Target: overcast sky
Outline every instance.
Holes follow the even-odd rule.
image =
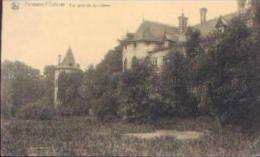
[[[2,37],[3,41],[2,50],[2,60],[19,60],[24,62],[29,65],[42,70],[45,65],[57,64],[58,60],[58,54],[64,55],[70,44],[76,60],[81,66],[82,69],[86,69],[90,64],[96,64],[100,62],[108,50],[113,48],[119,43],[116,41],[128,32],[135,32],[138,27],[141,23],[143,19],[169,24],[175,26],[178,24],[177,18],[181,13],[183,8],[184,13],[189,19],[189,25],[193,25],[200,22],[199,9],[203,7],[208,8],[207,20],[216,17],[238,10],[236,0],[167,0],[163,1],[149,0],[106,1],[68,0],[34,0],[22,0],[18,1],[19,9],[15,10],[12,9],[12,0],[3,0],[3,22]],[[62,6],[56,6],[61,3],[66,4]],[[97,7],[92,7],[94,3]],[[75,8],[80,5],[82,7]]]

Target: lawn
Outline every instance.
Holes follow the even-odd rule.
[[[74,117],[72,118],[57,118],[53,120],[39,121],[41,120],[20,120],[16,119],[10,120],[1,124],[1,155],[111,155],[124,155],[165,156],[200,156],[204,155],[225,156],[247,156],[255,154],[260,151],[259,143],[256,135],[243,133],[238,129],[232,129],[228,127],[223,129],[222,133],[215,132],[216,128],[213,121],[207,117],[202,117],[191,119],[183,119],[165,120],[147,124],[119,122],[102,122],[84,117]],[[149,139],[126,136],[126,134],[143,133],[150,133],[158,130],[172,130],[180,132],[185,131],[195,131],[203,133],[202,138],[181,140],[170,136],[165,136]]]

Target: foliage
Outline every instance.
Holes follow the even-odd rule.
[[[208,92],[209,104],[213,113],[218,119],[221,124],[227,124],[229,123],[247,127],[250,125],[251,119],[250,113],[252,113],[257,103],[257,93],[259,93],[259,88],[257,89],[254,87],[259,85],[259,73],[257,73],[256,68],[257,64],[255,55],[260,51],[255,49],[255,45],[252,41],[250,37],[251,35],[251,31],[241,19],[237,18],[233,19],[230,25],[226,31],[218,40],[219,41],[216,45],[212,47],[212,51],[209,53],[208,58],[207,64],[202,67],[201,71],[212,71],[207,74],[208,88]],[[210,64],[210,67],[204,68]]]
[[[43,73],[44,75],[44,79],[42,79],[42,82],[44,86],[43,87],[44,95],[45,97],[49,97],[49,103],[52,104],[53,104],[54,100],[54,86],[55,74],[56,66],[54,65],[49,65],[45,66]]]
[[[118,95],[119,77],[119,73],[122,69],[121,60],[121,46],[117,46],[115,49],[108,52],[103,61],[95,67],[91,66],[85,71],[83,80],[82,85],[83,96],[86,100],[89,108],[97,118],[104,120],[105,119],[109,120],[118,117],[117,112],[116,114],[118,103]]]
[[[63,116],[78,116],[87,115],[89,110],[89,106],[87,104],[84,100],[84,99],[77,97],[78,98],[74,98],[72,102],[68,103],[68,102],[58,105],[56,109],[58,115]]]
[[[200,31],[194,28],[189,27],[186,32],[187,42],[186,41],[185,46],[187,54],[188,59],[192,59],[203,52],[203,50],[201,44],[201,35]]]
[[[35,101],[39,99],[43,96],[44,91],[43,89],[44,85],[42,82],[42,78],[40,75],[39,70],[33,68],[21,62],[17,61],[12,62],[10,61],[5,61],[2,63],[1,80],[2,78],[1,97],[1,106],[3,107],[3,111],[1,112],[11,112],[10,115],[15,115],[18,109],[24,105]]]
[[[44,67],[44,72],[42,73],[46,76],[45,77],[51,80],[54,80],[55,76],[55,74],[56,66],[54,65],[48,65]]]
[[[195,115],[197,111],[197,102],[195,97],[191,94],[189,90],[190,86],[189,73],[189,62],[186,57],[182,54],[178,52],[171,52],[168,56],[169,61],[171,61],[164,65],[162,73],[162,87],[161,92],[163,96],[164,99],[167,100],[171,107],[171,114],[177,116],[175,115],[182,116]]]
[[[83,72],[79,70],[75,71],[73,71],[68,73],[64,72],[60,73],[58,80],[58,97],[61,103],[58,107],[58,113],[61,115],[68,116],[85,114],[88,110],[84,99],[83,96],[81,88],[83,76]]]
[[[82,86],[84,92],[84,96],[88,103],[89,108],[92,110],[94,115],[101,119],[106,119],[106,118],[110,119],[112,117],[117,117],[116,113],[114,112],[117,110],[118,90],[119,75],[115,73],[108,73],[104,71],[100,68],[95,69],[91,67],[85,72],[84,79]]]
[[[64,72],[60,73],[58,80],[58,97],[61,102],[61,104],[73,104],[73,101],[81,96],[80,91],[81,82],[83,77],[83,73],[80,71],[74,71],[68,73]]]
[[[152,101],[156,94],[157,75],[155,72],[155,67],[151,64],[149,59],[146,59],[145,61],[137,63],[136,64],[131,70],[127,70],[122,74],[120,90],[120,104],[119,113],[123,119],[130,120],[137,120],[142,121],[156,118],[156,115],[153,113],[154,107],[158,109],[160,104],[155,104],[153,103],[157,103]]]
[[[108,51],[106,55],[105,56],[103,61],[97,65],[97,69],[107,68],[106,69],[106,71],[109,72],[120,72],[122,69],[122,59],[121,61],[122,55],[122,47],[123,46],[119,45],[117,46],[112,50]]]
[[[23,106],[20,108],[19,109],[17,113],[17,117],[24,119],[33,119],[48,120],[52,119],[55,114],[55,113],[54,109],[52,105],[48,104],[48,98],[44,98],[35,102],[33,102]]]

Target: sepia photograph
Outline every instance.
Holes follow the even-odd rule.
[[[260,0],[1,0],[1,7],[1,156],[174,156],[191,157],[206,156],[217,156],[224,157],[237,156],[260,157]]]

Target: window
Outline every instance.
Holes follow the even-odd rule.
[[[157,67],[157,58],[153,57],[155,58],[151,58],[151,64]]]

